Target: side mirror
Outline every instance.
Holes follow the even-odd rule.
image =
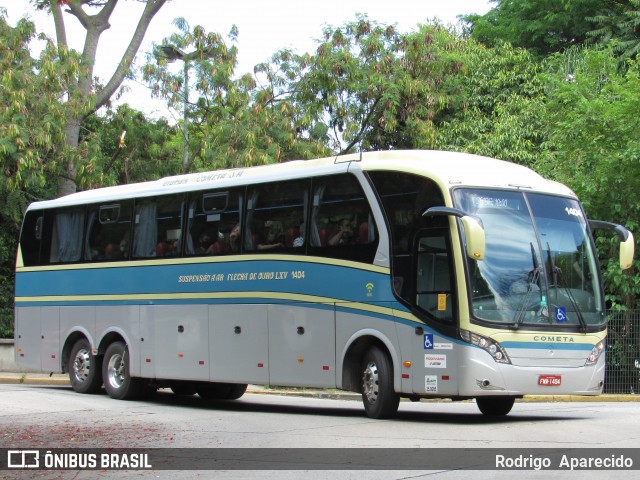
[[[464,212],[455,208],[443,207],[431,207],[422,214],[423,217],[430,216],[454,216],[461,219],[464,230],[466,242],[466,251],[468,256],[475,260],[482,260],[485,258],[486,248],[485,231],[479,221],[475,218],[468,215]]]
[[[626,240],[620,243],[620,265],[622,270],[627,269],[631,267],[633,262],[634,252],[635,247],[633,234],[630,231]]]
[[[486,247],[485,232],[479,221],[476,218],[466,215],[460,218],[461,220],[465,231],[467,255],[471,258],[477,260],[484,260],[486,251]]]
[[[622,270],[629,269],[632,265],[635,247],[634,238],[633,234],[627,229],[624,226],[608,222],[597,220],[589,220],[590,229],[603,229],[614,230],[620,240],[620,252],[619,256],[620,266]]]

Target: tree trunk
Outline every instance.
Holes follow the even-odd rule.
[[[129,45],[111,78],[102,90],[96,92],[92,103],[89,98],[92,93],[92,81],[97,49],[101,34],[110,27],[109,20],[119,0],[107,0],[97,15],[90,16],[83,10],[81,2],[71,2],[67,4],[67,12],[75,16],[87,32],[82,57],[82,63],[86,69],[79,79],[77,84],[69,86],[70,101],[76,102],[79,107],[78,111],[69,114],[65,128],[66,136],[66,146],[72,150],[77,150],[79,143],[80,128],[83,120],[106,104],[122,83],[132,64],[134,58],[139,49],[149,25],[155,15],[167,0],[147,0],[146,5]],[[76,192],[77,187],[76,180],[77,166],[75,161],[79,159],[79,155],[71,155],[66,162],[64,176],[60,179],[57,193],[61,196]],[[63,19],[57,1],[52,1],[52,7],[59,46],[67,45]]]

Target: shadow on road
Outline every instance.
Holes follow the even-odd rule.
[[[274,403],[279,398],[291,400],[295,395],[253,394],[249,393],[237,400],[205,400],[196,395],[178,395],[168,390],[160,390],[141,402],[150,404],[172,406],[188,409],[229,411],[236,412],[256,412],[291,415],[309,415],[360,418],[366,418],[362,405],[358,402],[340,402],[331,399],[305,398],[299,397],[297,405]],[[583,417],[574,413],[569,417],[563,414],[549,415],[545,412],[533,415],[529,412],[519,414],[517,402],[509,415],[501,417],[491,417],[483,415],[477,410],[469,410],[471,403],[441,402],[423,402],[417,403],[401,402],[397,415],[389,421],[424,422],[434,424],[483,425],[492,424],[513,424],[533,422],[581,421]],[[66,390],[75,395],[79,395],[69,387],[53,386],[31,386],[29,388]],[[105,395],[104,390],[96,395]],[[448,410],[443,412],[443,407]]]

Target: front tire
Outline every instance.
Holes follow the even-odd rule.
[[[511,410],[515,402],[515,397],[476,397],[476,403],[479,409],[484,415],[491,416],[503,416],[508,414]]]
[[[118,341],[110,344],[105,353],[102,365],[102,372],[103,382],[108,395],[112,398],[122,400],[129,400],[139,398],[146,392],[147,386],[142,378],[131,377],[129,370],[130,355],[126,346],[123,342]]]
[[[362,397],[366,415],[371,418],[380,419],[393,417],[396,413],[399,405],[400,397],[394,390],[393,371],[392,363],[388,355],[378,347],[371,347],[367,352],[363,358],[362,367]]]
[[[67,367],[72,388],[77,392],[85,394],[96,393],[99,391],[102,385],[101,368],[101,358],[91,354],[91,345],[87,339],[81,338],[75,342],[71,351]]]

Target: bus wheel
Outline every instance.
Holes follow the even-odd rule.
[[[394,391],[392,363],[387,354],[377,347],[371,347],[364,356],[362,366],[363,375],[362,378],[362,398],[366,413],[368,417],[377,419],[390,418],[396,414],[400,400],[400,396]]]
[[[503,416],[508,414],[511,410],[515,402],[515,397],[476,397],[476,403],[479,409],[484,415],[491,416]]]
[[[102,385],[100,358],[91,354],[91,347],[87,339],[81,338],[73,346],[69,359],[67,368],[72,388],[79,393],[97,393]]]
[[[122,400],[128,400],[141,397],[146,391],[146,386],[143,379],[139,378],[131,377],[129,373],[129,361],[130,359],[128,350],[124,343],[119,341],[111,344],[107,349],[104,356],[102,367],[102,373],[104,385],[108,395],[112,398]]]
[[[245,394],[248,384],[211,383],[206,383],[200,385],[197,390],[198,395],[205,400],[236,400]]]

